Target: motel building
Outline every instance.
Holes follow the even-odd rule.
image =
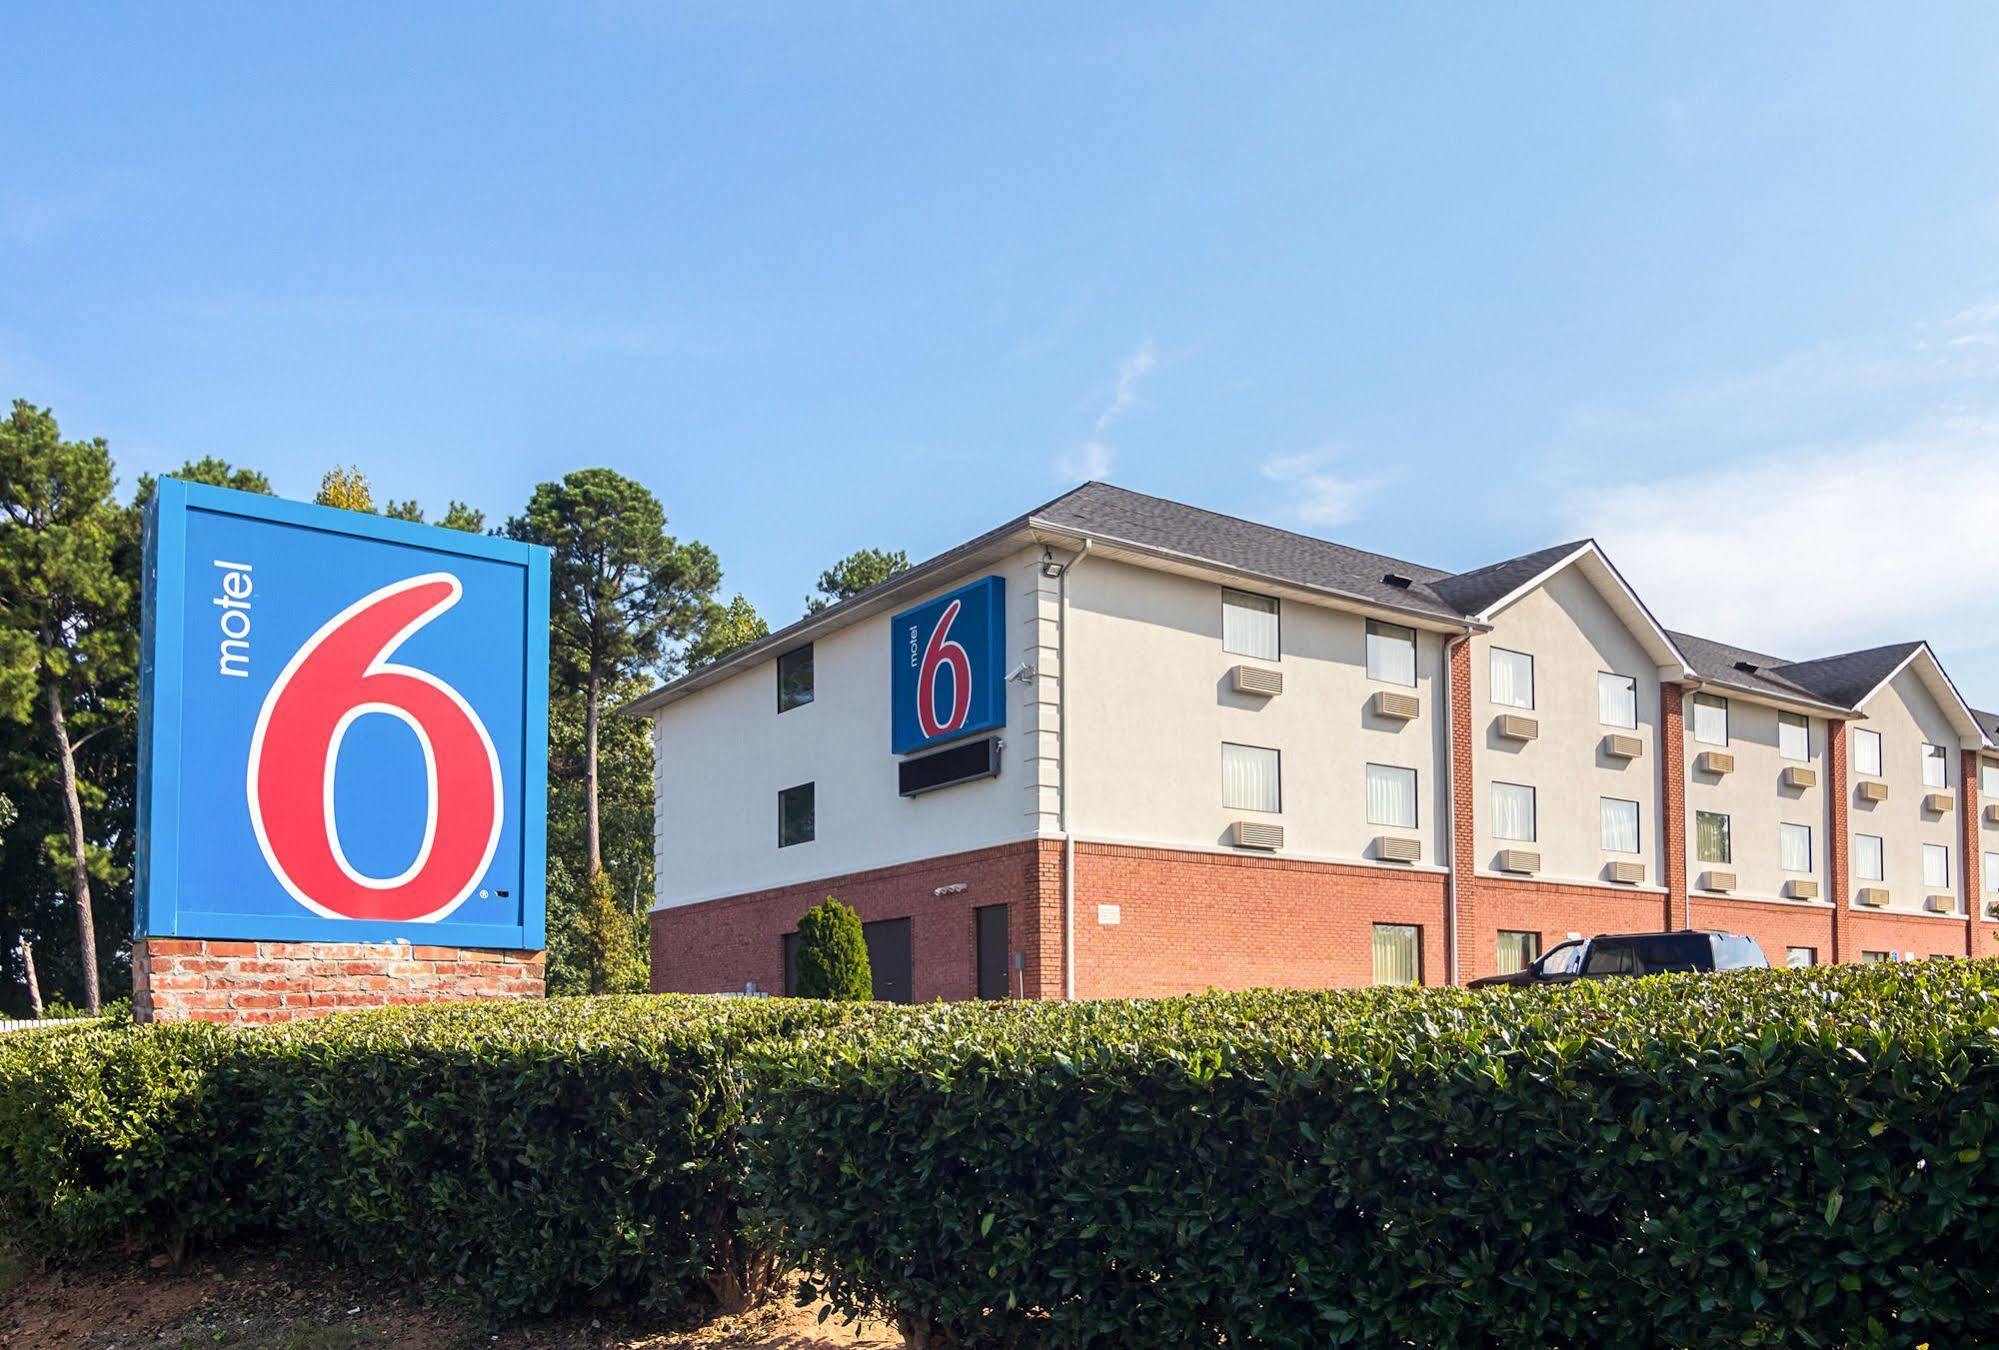
[[[786,991],[798,917],[825,896],[839,897],[864,919],[878,998],[1149,996],[1218,988],[1449,984],[1510,969],[1574,935],[1696,927],[1750,934],[1776,965],[1999,954],[1999,718],[1969,708],[1925,641],[1794,661],[1664,628],[1593,540],[1579,540],[1457,575],[1093,482],[651,693],[628,708],[656,725],[658,893],[650,917],[652,988],[661,991]]]

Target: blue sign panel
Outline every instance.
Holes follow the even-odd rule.
[[[965,736],[1004,727],[1006,707],[1003,678],[1005,603],[1004,578],[992,575],[894,616],[890,626],[890,648],[893,752],[904,754]]]
[[[532,545],[163,479],[146,516],[136,931],[141,935],[372,942],[398,940],[472,947],[538,949],[544,945],[548,599],[548,552]]]

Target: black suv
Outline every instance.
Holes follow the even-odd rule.
[[[1767,967],[1768,963],[1760,947],[1751,937],[1716,931],[1689,930],[1655,933],[1605,935],[1562,943],[1518,971],[1470,981],[1471,988],[1563,983],[1584,978],[1603,978],[1692,971],[1718,971]]]

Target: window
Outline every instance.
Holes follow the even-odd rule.
[[[1417,828],[1417,772],[1413,769],[1371,764],[1366,765],[1367,819],[1370,824],[1412,829]]]
[[[1280,660],[1279,604],[1276,599],[1225,588],[1222,592],[1223,606],[1223,645],[1225,652],[1270,661]]]
[[[1935,844],[1924,844],[1922,848],[1924,887],[1934,891],[1944,890],[1950,886],[1949,851],[1947,846]]]
[[[1732,865],[1731,821],[1729,816],[1721,813],[1696,811],[1696,836],[1697,858],[1700,862],[1727,865]]]
[[[1631,729],[1636,728],[1636,682],[1633,678],[1600,671],[1598,679],[1599,717],[1603,725]]]
[[[1412,687],[1416,684],[1415,665],[1415,630],[1388,623],[1370,620],[1366,623],[1366,657],[1367,673],[1370,679]]]
[[[1497,839],[1532,842],[1537,840],[1536,793],[1532,786],[1496,782],[1492,784],[1493,832]]]
[[[1855,835],[1854,864],[1855,875],[1858,880],[1879,882],[1885,879],[1884,864],[1884,845],[1881,837],[1863,834]]]
[[[1374,924],[1372,932],[1373,977],[1375,985],[1416,985],[1421,983],[1421,947],[1419,926],[1413,925]]]
[[[1999,893],[1999,852],[1988,851],[1983,854],[1983,889],[1989,893]]]
[[[1497,935],[1497,973],[1502,975],[1514,973],[1524,969],[1538,958],[1540,950],[1540,934],[1536,932],[1500,930]]]
[[[1863,964],[1869,964],[1888,963],[1892,961],[1892,953],[1887,951],[1869,950],[1863,950],[1861,959]]]
[[[1583,973],[1592,976],[1634,975],[1640,973],[1635,951],[1630,945],[1598,942],[1591,946]]]
[[[1787,946],[1785,963],[1786,967],[1796,969],[1809,968],[1817,964],[1817,952],[1815,948],[1807,946]]]
[[[1532,710],[1535,706],[1534,687],[1534,661],[1531,655],[1496,647],[1490,650],[1491,702],[1496,705]]]
[[[1877,777],[1882,775],[1882,742],[1880,733],[1872,730],[1857,728],[1853,730],[1854,765],[1856,773]]]
[[[1278,750],[1226,743],[1222,745],[1223,778],[1223,804],[1226,809],[1275,813],[1281,811],[1280,756]]]
[[[1724,698],[1706,694],[1695,694],[1693,701],[1693,734],[1696,741],[1705,744],[1726,746],[1729,742],[1728,703]]]
[[[809,644],[779,656],[777,663],[777,709],[779,713],[813,702],[814,697],[814,660],[813,647]]]
[[[1980,791],[1982,796],[1995,802],[1999,802],[1999,763],[1983,762],[1980,771]]]
[[[1779,713],[1778,743],[1780,755],[1785,759],[1801,761],[1810,759],[1809,719],[1801,714]]]
[[[1563,975],[1577,973],[1580,969],[1586,948],[1582,941],[1570,940],[1549,951],[1541,963],[1540,969],[1543,976]]]
[[[1943,747],[1929,744],[1922,746],[1922,780],[1925,787],[1937,789],[1947,788],[1948,776],[1946,753]]]
[[[778,844],[780,848],[813,841],[815,837],[815,783],[806,783],[782,790],[778,795]]]
[[[1809,873],[1812,869],[1812,831],[1808,825],[1781,822],[1779,826],[1780,866],[1783,871]]]
[[[1635,801],[1609,798],[1600,798],[1602,845],[1603,851],[1633,854],[1640,852],[1639,804]]]

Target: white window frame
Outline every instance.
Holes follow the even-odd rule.
[[[1417,683],[1417,635],[1414,629],[1380,620],[1370,619],[1365,622],[1364,645],[1364,657],[1368,679],[1379,682],[1414,688]],[[1407,648],[1408,679],[1404,680],[1386,672],[1385,664],[1379,668],[1375,659],[1377,638],[1383,644],[1393,643]]]
[[[1854,837],[1853,872],[1856,880],[1872,882],[1885,882],[1885,841],[1883,837],[1857,832]],[[1871,842],[1873,853],[1873,866],[1871,876],[1863,865],[1867,851],[1863,846],[1863,841]]]
[[[1780,822],[1778,827],[1779,857],[1780,870],[1796,873],[1809,874],[1815,870],[1815,858],[1812,826],[1794,822]],[[1804,849],[1804,865],[1800,867],[1791,867],[1786,860],[1786,837],[1795,837],[1797,831],[1803,831]]]
[[[1222,587],[1222,648],[1226,653],[1274,663],[1281,661],[1282,649],[1282,631],[1281,602],[1276,598],[1234,588]],[[1232,646],[1229,615],[1232,608],[1244,613],[1269,620],[1270,633],[1269,650],[1251,649],[1240,636]]]
[[[1490,803],[1492,807],[1493,837],[1507,842],[1538,843],[1538,794],[1535,786],[1508,782],[1495,781],[1490,784]],[[1499,833],[1499,822],[1502,814],[1499,808],[1499,796],[1502,789],[1511,789],[1526,793],[1527,819],[1528,832],[1524,837]]]
[[[1730,713],[1729,700],[1721,696],[1702,693],[1695,693],[1692,700],[1693,715],[1691,729],[1693,738],[1697,743],[1727,747],[1730,743]],[[1721,734],[1718,740],[1702,734],[1702,712],[1704,708],[1719,713],[1721,720]]]
[[[1633,855],[1642,854],[1642,808],[1639,802],[1629,799],[1600,797],[1600,844],[1603,852]],[[1610,810],[1612,806],[1629,808],[1632,847],[1628,849],[1614,847],[1611,841]]]
[[[1811,968],[1817,964],[1817,948],[1808,946],[1787,946],[1786,951],[1785,964],[1786,968],[1797,969]],[[1799,953],[1803,953],[1807,959],[1800,961],[1796,959]]]
[[[1367,824],[1392,828],[1412,830],[1420,828],[1420,775],[1418,769],[1369,762],[1365,769]],[[1382,819],[1376,815],[1374,785],[1377,773],[1386,775],[1405,776],[1408,787],[1407,798],[1407,819]]]
[[[1637,682],[1635,678],[1611,672],[1598,672],[1599,718],[1602,725],[1631,730],[1635,730],[1638,724],[1638,709]],[[1612,681],[1620,693],[1629,695],[1630,721],[1618,721],[1607,718],[1606,690],[1611,686]]]
[[[1282,755],[1279,749],[1240,743],[1222,742],[1222,804],[1224,810],[1256,812],[1262,814],[1280,814],[1282,810]],[[1275,791],[1275,804],[1268,806],[1238,804],[1230,800],[1231,777],[1229,768],[1230,750],[1253,752],[1258,755],[1269,755],[1272,768],[1271,780]]]
[[[1488,688],[1489,701],[1495,706],[1515,708],[1532,712],[1536,706],[1536,680],[1535,659],[1532,654],[1494,645],[1489,649]],[[1501,660],[1502,656],[1518,658],[1525,662],[1526,686],[1526,701],[1522,703],[1502,699],[1499,694]]]
[[[1871,729],[1857,727],[1853,729],[1854,767],[1856,774],[1878,779],[1883,773],[1883,746],[1881,733]],[[1869,753],[1863,756],[1862,745],[1869,747]],[[1864,762],[1871,757],[1871,769]]]
[[[1375,923],[1370,927],[1371,957],[1378,963],[1372,973],[1375,985],[1402,986],[1419,986],[1423,984],[1423,936],[1421,925],[1407,924]],[[1378,965],[1380,938],[1385,930],[1399,939],[1405,935],[1413,942],[1411,980],[1381,980]]]
[[[1988,850],[1983,853],[1983,888],[1986,893],[1999,893],[1999,851]]]
[[[1810,718],[1801,714],[1780,711],[1778,715],[1778,745],[1780,757],[1796,762],[1808,762],[1811,757],[1811,730]],[[1793,754],[1786,748],[1786,731],[1794,731],[1803,737],[1803,753]]]
[[[1922,782],[1925,788],[1935,790],[1947,790],[1949,786],[1949,766],[1948,753],[1945,747],[1924,742],[1921,753]],[[1931,775],[1931,764],[1937,765],[1937,778],[1933,781]]]
[[[1981,760],[1979,777],[1981,797],[1988,799],[1992,803],[1999,803],[1999,763]]]
[[[1948,845],[1927,842],[1922,845],[1923,883],[1926,893],[1939,893],[1948,891],[1951,886],[1950,861],[1950,850]],[[1940,860],[1941,879],[1933,879],[1932,861]]]

